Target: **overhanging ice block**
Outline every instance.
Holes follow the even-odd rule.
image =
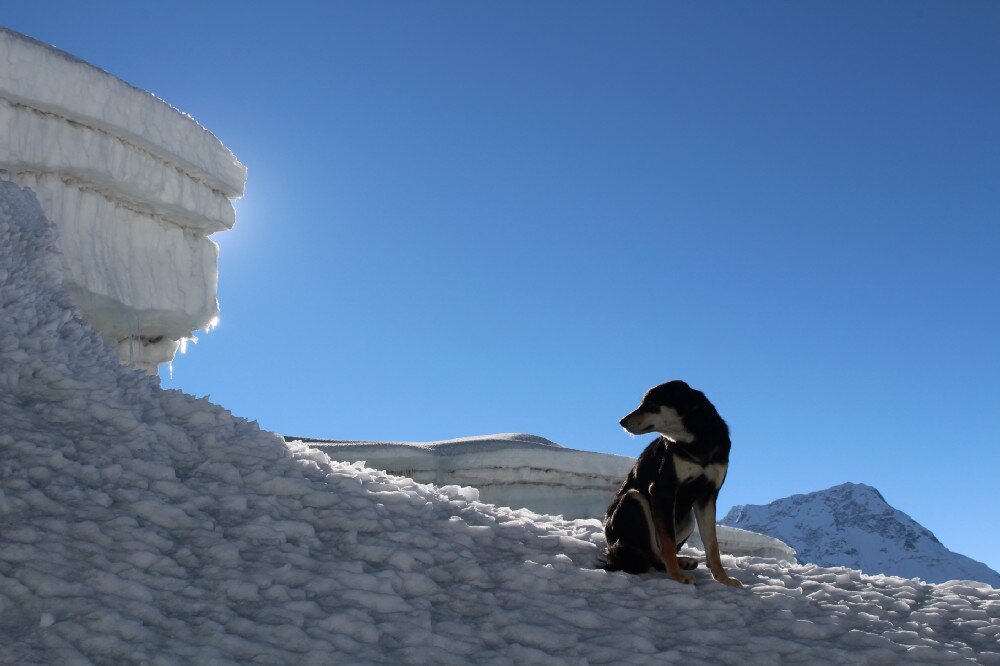
[[[0,177],[34,190],[45,215],[57,225],[64,285],[83,313],[109,344],[118,348],[120,359],[154,373],[158,363],[169,362],[181,339],[190,337],[195,330],[210,328],[219,314],[216,298],[218,248],[207,235],[232,228],[235,221],[232,199],[242,195],[247,170],[218,139],[187,115],[155,97],[71,55],[0,26]]]
[[[230,197],[242,196],[247,170],[217,138],[191,118],[149,92],[141,90],[74,56],[34,39],[0,26],[0,88],[5,99],[72,120],[86,126],[102,129],[177,164],[183,170],[204,180]]]

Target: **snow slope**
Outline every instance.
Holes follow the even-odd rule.
[[[982,563],[949,550],[929,531],[904,513],[890,506],[875,488],[863,484],[846,483],[822,491],[783,498],[766,505],[743,505],[733,507],[720,523],[774,536],[790,544],[798,553],[799,559],[825,566],[845,566],[871,573],[879,573],[918,578],[931,582],[941,582],[953,579],[968,579],[982,581],[1000,589],[1000,575]]]
[[[697,586],[683,586],[656,575],[635,577],[591,568],[604,542],[597,520],[570,521],[486,505],[461,488],[439,488],[331,459],[303,445],[291,445],[205,400],[159,388],[156,380],[121,364],[74,308],[61,284],[53,231],[29,192],[0,181],[0,521],[0,664],[122,664],[595,663],[881,663],[958,661],[1000,664],[1000,591],[967,581],[938,585],[847,570],[724,557],[724,564],[748,586],[739,590],[716,584],[699,568]]]
[[[567,449],[542,437],[524,434],[500,434],[464,438],[438,442],[411,443],[395,442],[327,442],[309,439],[307,443],[335,459],[350,462],[364,461],[368,466],[426,483],[476,487],[484,501],[506,506],[530,508],[534,511],[573,518],[588,518],[602,516],[611,498],[634,463],[634,459],[625,456]]]
[[[58,225],[62,281],[76,304],[109,344],[119,348],[121,360],[155,373],[157,363],[170,362],[181,339],[191,337],[193,330],[209,328],[216,318],[217,247],[207,235],[232,228],[235,218],[232,200],[242,195],[247,171],[215,137],[189,117],[160,100],[79,59],[0,26],[0,178],[33,189],[47,217]]]
[[[431,442],[328,441],[318,439],[285,437],[286,441],[302,441],[322,451],[332,459],[350,462],[364,462],[367,466],[421,482],[474,487],[477,491],[477,498],[489,503],[570,518],[603,518],[605,510],[636,460],[625,456],[569,449],[537,435],[505,433]],[[778,539],[745,530],[720,526],[717,535],[722,552],[733,555],[748,555],[775,558],[795,563],[795,551]],[[691,545],[701,547],[700,539],[696,533],[691,540]]]

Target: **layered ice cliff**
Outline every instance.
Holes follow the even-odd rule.
[[[207,236],[231,228],[235,219],[232,200],[242,195],[247,171],[218,139],[195,121],[158,98],[68,54],[0,26],[0,178],[32,188],[46,216],[57,225],[62,283],[81,311],[109,344],[118,348],[119,359],[154,373],[158,363],[170,362],[181,340],[211,325],[217,316],[217,247]]]

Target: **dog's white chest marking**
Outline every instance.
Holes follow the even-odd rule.
[[[728,465],[720,463],[714,463],[704,466],[698,464],[692,461],[680,457],[675,454],[673,458],[674,465],[679,482],[683,483],[697,478],[704,475],[716,488],[720,487],[724,480],[727,470]]]

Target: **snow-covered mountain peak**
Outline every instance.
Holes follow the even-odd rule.
[[[795,495],[763,505],[741,505],[733,507],[720,523],[727,525],[757,531],[783,540],[795,549],[800,560],[827,566],[846,566],[872,573],[884,573],[939,582],[955,579],[979,580],[1000,588],[1000,575],[982,563],[949,550],[927,529],[903,512],[891,506],[876,488],[862,483],[844,483],[821,491]]]

